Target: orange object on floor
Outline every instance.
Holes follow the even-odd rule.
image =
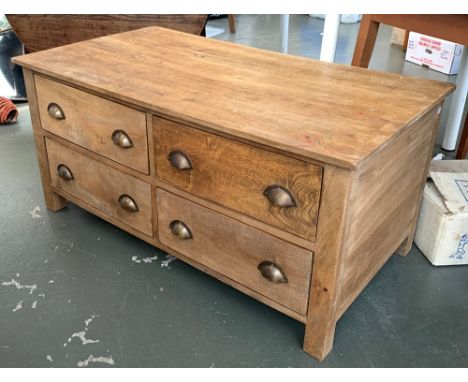
[[[0,124],[5,124],[14,123],[17,121],[18,115],[18,111],[16,107],[13,103],[12,101],[7,98],[3,97],[0,97]]]

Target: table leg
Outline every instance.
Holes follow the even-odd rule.
[[[455,150],[456,145],[461,126],[463,119],[468,90],[468,46],[465,46],[461,59],[459,72],[456,80],[457,87],[452,96],[452,100],[450,112],[447,123],[444,137],[442,147],[444,150],[451,151]],[[465,144],[465,142],[461,142],[461,144]]]
[[[323,33],[321,50],[320,55],[320,60],[328,62],[334,62],[339,29],[341,14],[327,14],[325,20]]]
[[[352,66],[358,66],[367,68],[369,64],[374,47],[380,23],[372,20],[372,15],[363,15],[352,61]]]
[[[228,22],[230,33],[235,33],[236,31],[236,19],[234,14],[228,14]]]

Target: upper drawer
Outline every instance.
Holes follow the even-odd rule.
[[[315,239],[322,175],[322,168],[318,166],[248,145],[159,118],[154,117],[153,122],[156,162],[156,170],[158,177],[196,195],[213,201],[267,223],[310,240]]]
[[[148,150],[146,120],[146,114],[133,109],[36,75],[35,80],[39,111],[42,127],[46,130],[90,150],[143,173],[149,174],[148,159]],[[58,115],[57,106],[61,109],[62,116]]]

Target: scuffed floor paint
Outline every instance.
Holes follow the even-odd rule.
[[[80,339],[83,345],[100,342],[100,340],[94,340],[86,338],[86,336],[88,329],[89,324],[98,316],[94,314],[92,314],[90,318],[89,318],[84,321],[85,325],[85,327],[83,331],[73,333],[67,340],[63,345],[63,347],[65,347],[71,342],[74,337],[76,337]]]
[[[152,257],[148,257],[142,258],[142,261],[145,263],[151,263],[159,258],[156,255]]]
[[[12,281],[6,282],[2,282],[1,286],[14,286],[18,289],[30,289],[29,294],[32,294],[34,290],[38,289],[37,288],[37,284],[29,285],[23,285],[14,279],[10,280]]]
[[[68,342],[71,342],[71,339],[75,337],[79,338],[82,342],[82,345],[84,345],[92,343],[97,343],[101,341],[99,340],[86,339],[86,331],[80,331],[82,332],[77,332],[72,334],[72,335],[68,340]],[[67,346],[67,343],[65,343],[64,346]]]
[[[21,300],[12,311],[13,312],[15,312],[23,308],[22,307],[23,300]]]
[[[40,217],[42,216],[37,213],[41,210],[39,206],[37,206],[33,208],[34,209],[28,212],[31,214],[31,215],[33,219],[42,218]]]
[[[132,256],[132,262],[139,263],[141,263],[141,259],[137,256]]]
[[[151,263],[154,261],[158,259],[157,255],[156,255],[152,257],[143,257],[143,258],[139,256],[132,256],[132,262],[138,263],[139,264],[143,262],[149,264],[147,263]]]
[[[161,262],[161,268],[166,267],[168,267],[171,262],[177,260],[177,258],[173,256],[169,255],[167,255],[165,260]]]
[[[112,357],[113,356],[107,357],[102,357],[104,356],[96,357],[91,354],[87,359],[83,361],[79,361],[77,364],[78,367],[85,367],[89,365],[89,363],[103,363],[111,365],[115,365],[115,363]]]

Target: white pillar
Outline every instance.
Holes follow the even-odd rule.
[[[288,48],[289,28],[289,14],[282,14],[281,17],[281,52],[286,54],[288,52]]]
[[[461,59],[460,66],[456,81],[457,87],[452,96],[451,107],[449,114],[442,146],[444,150],[452,151],[455,150],[462,122],[463,122],[463,115],[468,93],[468,46],[465,45]]]
[[[334,62],[337,41],[341,15],[339,14],[327,14],[325,19],[320,57],[320,61]]]

